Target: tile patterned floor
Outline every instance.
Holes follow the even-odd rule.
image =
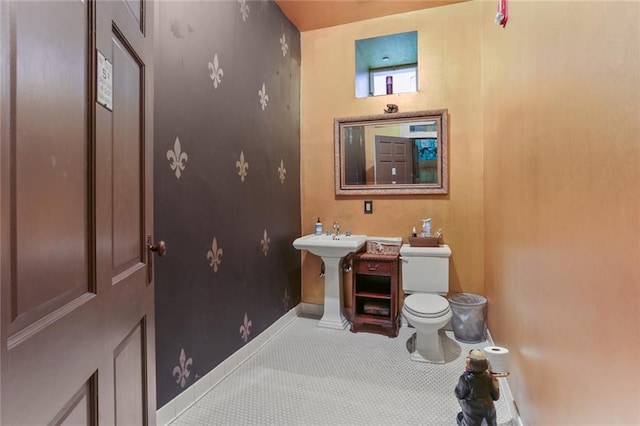
[[[323,329],[316,327],[317,319],[299,317],[177,419],[173,422],[172,426],[201,425],[456,425],[455,416],[460,410],[453,391],[464,368],[464,360],[470,349],[485,347],[488,343],[466,344],[455,341],[452,332],[447,331],[444,336],[446,364],[442,365],[412,362],[407,348],[411,346],[414,329],[403,327],[396,339],[376,334]],[[506,402],[501,398],[496,404],[499,425],[512,425]]]

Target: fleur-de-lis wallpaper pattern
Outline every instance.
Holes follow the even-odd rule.
[[[264,82],[261,89],[258,92],[258,93],[260,100],[260,104],[262,108],[263,112],[264,111],[266,107],[269,100],[269,96],[266,94],[266,90]]]
[[[244,182],[246,176],[247,176],[249,164],[245,160],[243,151],[240,152],[240,157],[239,161],[236,161],[236,167],[238,170],[238,174],[240,177],[242,182]]]
[[[166,154],[168,160],[170,168],[175,171],[176,178],[179,179],[186,166],[186,162],[188,159],[188,155],[182,151],[181,146],[179,139],[176,137],[173,148],[173,150],[168,150]]]
[[[214,56],[213,63],[209,61],[208,65],[210,72],[210,77],[213,81],[216,90],[221,83],[224,73],[223,69],[219,65],[218,56],[216,53]]]
[[[242,325],[240,327],[240,331],[241,337],[245,343],[249,340],[250,329],[252,325],[252,321],[248,319],[247,313],[245,311],[244,317],[244,321]]]
[[[175,366],[172,373],[175,379],[176,379],[176,383],[180,388],[184,388],[190,375],[190,368],[193,363],[192,357],[187,359],[184,349],[181,349],[179,360],[179,365]]]
[[[278,173],[281,183],[284,183],[284,181],[286,177],[286,170],[284,166],[284,160],[281,160],[280,164],[278,168]]]
[[[247,21],[249,14],[250,7],[249,6],[249,2],[246,0],[237,0],[240,5],[240,11],[243,21]]]
[[[214,272],[218,272],[218,269],[222,261],[223,249],[218,247],[217,239],[214,237],[211,248],[207,253],[207,258],[209,261],[209,265],[213,268]]]
[[[281,47],[283,56],[287,56],[286,55],[288,51],[288,45],[286,42],[286,38],[285,34],[283,34],[280,40],[281,44]]]
[[[261,247],[263,252],[266,257],[269,251],[269,246],[271,241],[267,234],[267,230],[265,228],[263,236],[260,242]]]
[[[168,248],[167,255],[154,261],[156,301],[156,356],[157,406],[162,407],[267,328],[300,301],[300,253],[292,247],[292,242],[300,233],[300,34],[272,1],[157,2],[158,18],[155,24],[158,40],[154,66],[155,82],[154,238],[164,240]]]

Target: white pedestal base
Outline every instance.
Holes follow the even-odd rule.
[[[343,330],[347,328],[349,324],[348,320],[342,315],[338,322],[333,318],[327,318],[326,319],[324,315],[319,321],[317,325],[318,327],[323,328]]]
[[[323,315],[318,324],[318,327],[343,330],[349,325],[348,320],[342,315],[343,297],[343,288],[342,271],[340,267],[342,258],[327,257],[323,257],[325,268],[325,284],[324,311]]]

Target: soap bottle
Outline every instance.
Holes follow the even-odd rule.
[[[315,235],[322,235],[322,229],[323,231],[322,224],[320,221],[320,218],[318,217],[317,221],[315,224]]]

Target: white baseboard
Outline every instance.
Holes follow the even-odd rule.
[[[316,304],[301,302],[298,306],[302,315],[316,317],[321,317],[324,312],[324,305],[320,304]]]
[[[498,380],[500,387],[500,398],[506,401],[508,410],[512,420],[512,426],[525,426],[520,416],[508,383],[508,377],[503,378],[499,378]],[[487,340],[491,345],[495,345],[489,330],[487,328]]]
[[[202,397],[249,358],[258,351],[270,340],[301,314],[315,315],[318,306],[322,314],[322,305],[315,305],[301,303],[286,313],[269,327],[217,366],[187,389],[157,411],[157,425],[166,425],[170,423]],[[310,311],[305,313],[303,305],[311,305],[306,307]]]

